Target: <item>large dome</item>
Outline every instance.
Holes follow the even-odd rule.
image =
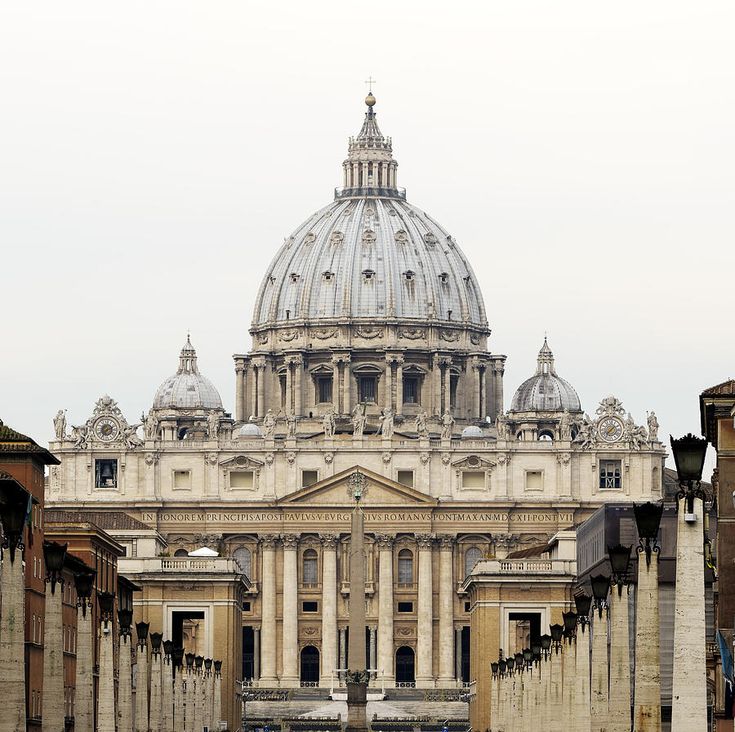
[[[253,329],[258,330],[266,325],[288,321],[307,324],[315,321],[360,320],[372,321],[400,320],[449,322],[486,329],[487,319],[480,289],[473,271],[453,238],[431,217],[405,200],[405,191],[396,186],[396,163],[392,156],[391,140],[380,133],[375,117],[373,97],[369,96],[365,121],[359,135],[350,140],[348,159],[344,163],[344,187],[336,190],[335,201],[311,216],[287,238],[270,265],[259,291],[254,310]]]
[[[219,410],[223,409],[221,398],[217,390],[211,382],[198,371],[196,352],[187,336],[187,341],[181,351],[179,367],[176,373],[166,379],[159,387],[154,398],[153,409],[159,410],[174,409],[190,409]]]
[[[565,380],[556,374],[553,355],[546,338],[538,356],[538,362],[536,374],[522,383],[515,393],[511,403],[511,412],[543,412],[558,411],[581,412],[581,404],[575,389]]]

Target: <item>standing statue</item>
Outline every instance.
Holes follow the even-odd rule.
[[[334,436],[336,427],[336,422],[334,412],[331,410],[324,414],[322,421],[322,426],[324,431],[325,437],[330,438]]]
[[[352,412],[353,437],[362,437],[367,422],[367,418],[365,412],[365,405],[361,403],[356,405]]]
[[[134,425],[128,425],[123,427],[123,439],[127,449],[132,450],[143,445],[143,442],[137,434],[137,430],[141,425],[139,423]]]
[[[289,412],[286,418],[287,426],[287,437],[296,437],[296,432],[297,420],[294,412]]]
[[[658,441],[658,434],[659,424],[656,416],[654,411],[649,412],[647,415],[648,437],[651,442],[655,442]]]
[[[275,431],[276,425],[276,420],[271,409],[268,409],[266,414],[263,419],[263,426],[264,436],[268,438],[273,437]]]
[[[562,440],[567,441],[571,439],[572,418],[567,408],[565,409],[562,414],[559,421],[559,438]]]
[[[502,412],[497,415],[495,424],[497,433],[497,439],[508,439],[508,425],[507,418]]]
[[[158,435],[158,421],[154,413],[150,410],[147,416],[144,420],[145,428],[145,434],[147,439],[153,440],[157,439]]]
[[[57,413],[53,420],[54,428],[56,437],[59,441],[65,439],[66,435],[66,421],[65,410],[60,409]]]
[[[442,422],[441,439],[451,439],[452,435],[453,428],[455,421],[449,409],[447,409],[444,413],[442,417]]]
[[[378,434],[382,434],[383,438],[390,438],[393,436],[394,428],[394,411],[390,408],[386,408],[382,413],[380,419],[380,424],[378,430]]]
[[[428,437],[428,429],[427,422],[428,416],[426,411],[422,410],[416,417],[415,422],[415,428],[418,435],[420,438]]]
[[[217,439],[219,434],[220,424],[220,418],[218,414],[214,409],[209,414],[207,418],[208,429],[208,433],[209,439]]]

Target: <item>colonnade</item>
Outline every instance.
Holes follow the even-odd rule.
[[[394,616],[396,609],[394,571],[394,536],[379,534],[374,538],[378,554],[377,625],[368,623],[370,631],[369,661],[377,676],[387,686],[395,685],[395,650],[400,645],[409,645],[415,649],[415,681],[418,688],[449,687],[456,685],[456,672],[461,671],[455,652],[453,549],[455,541],[452,536],[416,535],[417,560],[414,564],[414,578],[418,574],[415,590],[415,612],[408,617],[415,620],[415,634],[396,642],[394,635]],[[268,535],[261,537],[262,553],[261,619],[259,638],[259,685],[263,687],[291,687],[299,685],[300,669],[298,535],[288,534],[282,536]],[[330,686],[333,673],[347,665],[345,630],[338,625],[338,591],[346,592],[345,581],[338,587],[337,554],[339,540],[336,534],[322,534],[321,610],[320,685]],[[276,584],[276,559],[279,546],[283,556],[283,586],[280,648],[281,652],[280,675],[277,662],[278,654]],[[437,643],[434,643],[434,561],[438,563]]]

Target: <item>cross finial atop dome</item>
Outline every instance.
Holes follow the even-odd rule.
[[[537,374],[548,373],[555,374],[554,361],[553,353],[549,347],[546,335],[545,334],[543,345],[539,352],[537,362]]]
[[[197,360],[196,352],[190,340],[190,335],[187,331],[187,338],[186,342],[181,350],[179,367],[177,373],[198,373]]]

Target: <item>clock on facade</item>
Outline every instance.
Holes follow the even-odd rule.
[[[94,429],[95,434],[100,440],[107,441],[111,441],[115,439],[119,432],[119,425],[114,419],[105,417],[97,420]]]
[[[600,420],[598,426],[598,432],[602,440],[609,442],[615,442],[621,440],[623,433],[623,424],[618,418],[609,416]]]

